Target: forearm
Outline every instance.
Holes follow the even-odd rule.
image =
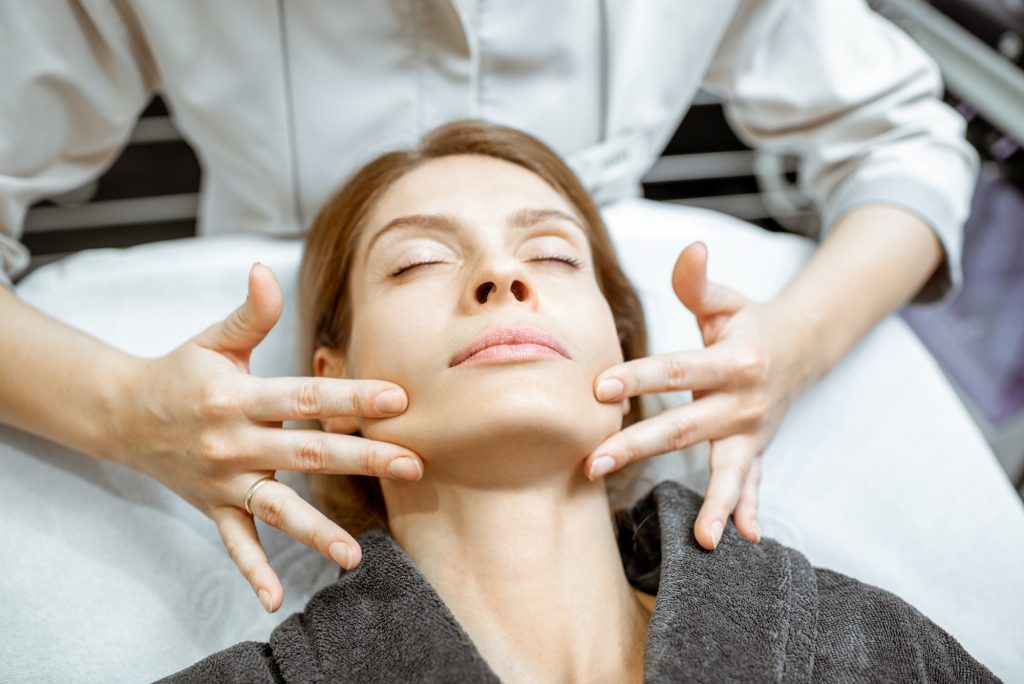
[[[941,244],[929,226],[917,216],[891,205],[871,204],[854,208],[841,218],[804,268],[778,297],[806,324],[803,332],[817,362],[812,370],[815,380],[828,373],[881,319],[907,302],[917,293],[941,262],[943,252]]]
[[[119,460],[120,449],[116,437],[120,412],[118,406],[133,368],[140,360],[45,315],[21,301],[10,290],[0,287],[0,381],[0,421],[100,458]]]

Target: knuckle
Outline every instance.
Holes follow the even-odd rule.
[[[768,401],[762,394],[758,393],[742,402],[740,412],[740,421],[744,428],[748,430],[757,430],[764,426],[766,422],[768,410]]]
[[[671,449],[676,450],[685,448],[690,445],[690,441],[693,433],[693,425],[687,421],[680,418],[674,418],[668,421],[668,439]]]
[[[664,368],[667,384],[673,390],[678,390],[685,387],[688,379],[688,368],[686,363],[681,358],[675,357],[669,357],[665,363]]]
[[[237,411],[237,402],[232,394],[223,388],[217,386],[209,385],[201,389],[201,394],[198,402],[202,416],[208,420],[219,421],[231,417]]]
[[[314,472],[322,472],[326,469],[327,459],[327,447],[322,437],[316,437],[307,440],[300,444],[296,452],[297,469],[301,471]]]
[[[214,431],[203,431],[198,437],[195,451],[200,463],[200,467],[209,472],[215,471],[232,457],[232,451],[223,437]]]
[[[319,530],[313,530],[310,534],[308,540],[308,545],[314,549],[321,553],[328,553],[329,538]]]
[[[749,383],[758,382],[764,378],[767,365],[766,359],[762,353],[753,349],[748,349],[739,353],[734,362],[734,374]]]
[[[633,441],[626,439],[614,447],[616,453],[621,457],[617,459],[620,468],[625,465],[635,462],[641,458],[641,454],[639,449]]]
[[[293,400],[296,414],[304,418],[309,419],[319,417],[323,412],[324,401],[320,386],[314,382],[303,382],[294,389]]]
[[[250,320],[248,307],[243,305],[232,312],[223,322],[222,331],[231,339],[235,339],[243,335],[248,329]]]
[[[286,506],[285,501],[279,498],[272,498],[264,501],[262,505],[261,516],[265,523],[277,529],[282,529],[285,513]]]
[[[360,450],[358,454],[358,467],[361,474],[383,476],[383,467],[379,462],[375,449],[370,445],[365,445]]]
[[[225,540],[225,546],[230,558],[232,559],[235,564],[240,566],[241,564],[242,551],[238,544],[233,540]]]
[[[349,398],[351,416],[360,416],[364,415],[370,403],[362,393],[358,391],[352,391]]]

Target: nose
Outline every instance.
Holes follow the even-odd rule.
[[[493,280],[488,280],[477,287],[475,291],[475,298],[478,303],[483,304],[487,303],[489,298],[494,302],[502,297],[501,287]],[[504,292],[511,296],[517,301],[524,302],[529,296],[530,292],[528,286],[522,280],[516,279],[512,279]],[[492,296],[497,290],[498,292]]]
[[[491,308],[496,305],[523,303],[528,304],[533,303],[537,295],[530,276],[523,263],[509,255],[488,254],[478,261],[464,294],[467,311],[484,306]]]

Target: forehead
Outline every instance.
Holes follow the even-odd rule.
[[[573,215],[579,215],[571,203],[539,176],[520,166],[504,160],[481,155],[452,155],[423,163],[391,185],[375,204],[368,217],[367,228],[371,235],[392,218],[411,213],[446,213],[481,222],[499,220],[521,207],[558,209]]]

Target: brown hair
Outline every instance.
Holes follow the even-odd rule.
[[[475,120],[464,120],[443,125],[426,134],[415,148],[386,153],[357,170],[320,210],[308,234],[299,277],[299,297],[302,321],[302,352],[308,365],[317,347],[345,350],[351,333],[352,303],[348,296],[348,280],[359,237],[368,213],[387,189],[401,177],[426,161],[459,154],[485,155],[517,164],[539,176],[575,206],[588,230],[597,283],[610,306],[626,361],[646,355],[646,329],[640,299],[619,265],[616,253],[597,206],[579,180],[554,151],[529,134],[507,127]],[[374,526],[387,527],[387,517],[379,482],[374,476],[311,474],[307,476],[315,502],[322,511],[355,536]],[[640,402],[634,401],[624,423],[628,425],[641,419]]]

